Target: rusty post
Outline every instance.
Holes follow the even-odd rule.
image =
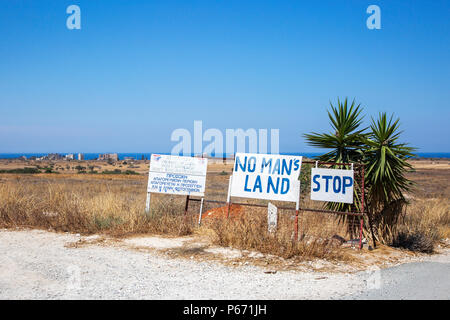
[[[363,226],[363,219],[361,215],[360,220],[360,234],[359,249],[362,249],[362,242]]]
[[[185,216],[187,215],[189,202],[189,195],[187,195],[186,200],[185,206],[185,210],[184,212]]]
[[[361,191],[362,191],[361,196],[361,208],[360,227],[360,241],[359,246],[361,250],[362,248],[362,244],[363,224],[363,216],[364,212],[365,196],[365,168],[363,164],[361,168],[362,173],[362,177]]]
[[[296,206],[295,211],[296,209],[295,222],[295,226],[294,235],[295,241],[298,241],[298,218],[300,206],[301,197],[300,192],[300,182],[298,179],[297,181],[298,197],[296,202]]]

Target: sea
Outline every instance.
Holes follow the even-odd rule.
[[[27,159],[33,156],[37,157],[41,157],[46,155],[49,153],[0,153],[0,159],[13,159],[25,156]],[[425,152],[423,153],[417,153],[417,158],[431,158],[450,159],[450,152]],[[150,159],[152,153],[118,153],[119,160],[122,160],[126,158],[133,158],[139,160],[143,158],[146,159]],[[313,158],[323,153],[310,153],[306,152],[304,153],[279,153],[285,155],[293,155],[302,156],[310,158]],[[84,160],[93,160],[97,159],[100,153],[84,153]],[[223,158],[222,154],[221,156],[215,156],[218,158]],[[62,155],[65,155],[69,153],[59,153]],[[76,159],[77,153],[73,153]],[[168,154],[170,153],[159,153],[157,154]]]

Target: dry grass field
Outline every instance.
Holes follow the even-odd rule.
[[[300,241],[293,242],[294,210],[279,210],[280,215],[277,233],[271,234],[267,233],[266,208],[244,207],[241,215],[228,219],[211,219],[206,213],[203,217],[202,226],[198,227],[199,202],[190,200],[188,214],[184,214],[186,197],[156,194],[152,195],[151,213],[144,212],[148,165],[148,161],[135,161],[131,163],[120,161],[114,164],[98,161],[38,161],[0,160],[0,195],[0,228],[28,227],[85,234],[101,233],[116,237],[121,237],[138,234],[158,234],[176,236],[192,234],[210,238],[211,242],[219,245],[259,251],[285,257],[345,259],[342,240],[351,240],[354,235],[349,234],[347,227],[339,223],[334,215],[319,213],[300,213],[299,228],[302,236]],[[409,196],[411,202],[401,222],[400,235],[392,236],[392,245],[402,245],[399,241],[413,243],[409,248],[414,250],[414,243],[426,239],[431,248],[442,239],[450,236],[449,198],[450,165],[448,160],[414,160],[413,164],[416,170],[409,177],[417,183],[415,190]],[[210,164],[208,168],[206,198],[225,202],[228,180],[232,168],[229,164]],[[302,200],[302,207],[320,208],[320,203],[309,201],[305,195]],[[10,173],[22,168],[36,168],[42,173]],[[205,203],[203,212],[208,212],[224,204]],[[266,204],[268,202],[248,199],[235,199],[239,202]]]

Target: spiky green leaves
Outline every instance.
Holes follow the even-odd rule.
[[[369,215],[369,220],[380,226],[379,230],[388,230],[387,226],[391,227],[395,225],[406,202],[404,193],[410,189],[412,182],[406,178],[406,173],[412,169],[407,159],[414,156],[414,149],[398,141],[402,132],[399,128],[399,119],[394,120],[392,115],[389,119],[385,113],[381,113],[376,121],[373,117],[369,128],[361,128],[362,122],[361,109],[360,104],[356,106],[354,99],[349,107],[347,97],[343,103],[338,99],[337,108],[332,105],[328,114],[333,133],[314,133],[304,135],[309,145],[332,150],[316,158],[321,161],[346,163],[353,162],[358,162],[366,164],[365,179],[365,199],[366,211]],[[336,203],[328,203],[328,207],[333,210],[346,211],[354,210],[357,203],[352,206]]]
[[[325,133],[321,134],[313,132],[313,133],[304,135],[309,145],[332,150],[318,158],[322,161],[343,162],[353,162],[360,161],[362,156],[361,149],[363,145],[362,139],[364,128],[360,128],[363,118],[361,115],[362,109],[360,105],[356,105],[354,99],[349,106],[347,97],[343,103],[338,99],[336,108],[330,101],[331,111],[328,111],[328,115],[333,131],[332,133]]]
[[[414,148],[408,147],[406,144],[398,142],[401,132],[399,129],[399,119],[394,120],[392,115],[388,120],[386,113],[381,113],[376,121],[373,119],[370,127],[371,131],[367,137],[363,139],[365,146],[366,180],[371,189],[370,193],[371,197],[370,200],[377,202],[390,202],[396,200],[403,199],[403,192],[410,190],[411,183],[405,176],[406,172],[411,169],[411,165],[406,160],[413,156]]]

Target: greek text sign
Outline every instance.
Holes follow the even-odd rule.
[[[311,199],[315,200],[331,202],[349,203],[353,203],[354,170],[326,169],[312,168],[311,175]]]
[[[147,192],[156,193],[164,193],[184,195],[188,195],[203,196],[205,191],[207,164],[207,159],[191,157],[185,157],[166,155],[152,154],[151,159]]]
[[[298,178],[300,173],[302,158],[301,156],[269,155],[261,154],[236,153],[236,155],[230,191],[231,196],[261,199],[284,201],[298,202],[300,188],[300,184]]]

